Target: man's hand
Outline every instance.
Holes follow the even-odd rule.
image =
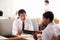
[[[23,32],[24,31],[18,31],[17,35],[21,35]]]

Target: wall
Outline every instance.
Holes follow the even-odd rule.
[[[13,8],[13,3],[12,2],[14,1],[10,0],[0,0],[0,10],[2,10],[4,15],[2,16],[6,18],[9,16],[11,16],[13,11],[11,10],[13,10],[12,6]]]
[[[41,18],[42,18],[42,14],[44,13],[44,0],[0,0],[0,11],[1,9],[4,13],[4,17],[8,18],[7,17],[9,16],[14,17],[17,10],[18,11],[20,9],[25,9],[27,13],[27,15],[31,18],[38,18],[36,17]],[[55,17],[56,18],[60,19],[60,14],[59,16],[60,10],[60,5],[59,7],[60,1],[60,0],[49,0],[50,2],[49,6],[50,4],[50,10],[54,13]]]

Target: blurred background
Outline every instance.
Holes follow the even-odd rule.
[[[27,15],[31,20],[33,20],[32,22],[34,26],[34,28],[38,27],[41,24],[42,21],[42,15],[45,11],[52,11],[54,13],[54,15],[55,16],[53,22],[59,26],[60,29],[60,0],[48,0],[49,1],[49,4],[48,5],[45,5],[45,0],[0,0],[0,35],[11,35],[12,32],[12,24],[15,18],[17,17],[18,10],[23,9],[26,10]],[[35,23],[39,23],[35,25]],[[37,22],[35,22],[37,20]],[[35,19],[37,19],[35,20]],[[34,20],[35,20],[35,21]],[[37,26],[36,26],[37,25]]]
[[[16,13],[17,13],[19,9],[25,9],[27,13],[27,16],[32,19],[35,18],[40,18],[41,19],[42,18],[42,14],[43,14],[45,10],[45,6],[44,1],[46,0],[0,0],[0,11],[4,12],[3,13],[3,16],[0,16],[0,19],[15,18],[16,17]],[[52,11],[54,13],[55,17],[55,19],[59,19],[60,21],[60,14],[59,16],[60,12],[60,0],[49,0],[49,11]]]

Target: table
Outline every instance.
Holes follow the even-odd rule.
[[[0,36],[0,39],[8,39],[6,37]]]
[[[14,37],[8,38],[1,36],[0,35],[0,39],[7,40],[34,40],[33,35],[27,34],[20,34],[22,35],[18,35]]]
[[[18,35],[14,37],[8,38],[1,36],[0,37],[1,40],[34,40],[33,36],[29,34],[21,34],[23,35]]]
[[[16,37],[8,38],[1,36],[0,35],[0,40],[27,40],[21,37]]]
[[[26,38],[24,39],[30,40],[34,40],[33,35],[27,34],[23,34],[21,35],[16,35],[19,37]]]

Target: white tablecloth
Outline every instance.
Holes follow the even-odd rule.
[[[0,40],[8,39],[6,37],[0,36]]]
[[[33,36],[29,34],[21,34],[23,35],[18,35],[18,37],[20,37],[24,38],[28,40],[34,40]]]

